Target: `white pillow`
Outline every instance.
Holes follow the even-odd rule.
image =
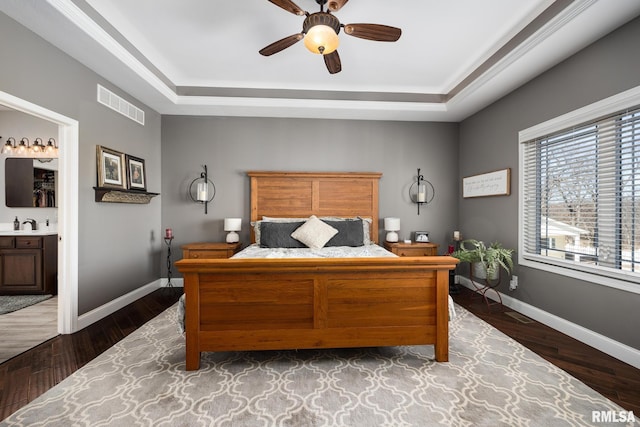
[[[290,236],[301,242],[310,248],[317,249],[324,247],[327,242],[339,231],[319,219],[313,214],[306,222],[295,230]]]

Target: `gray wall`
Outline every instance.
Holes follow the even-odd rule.
[[[159,236],[161,225],[160,197],[156,198],[148,205],[112,204],[95,203],[93,187],[96,183],[96,145],[102,145],[143,158],[146,162],[148,186],[150,191],[160,191],[161,160],[160,141],[160,115],[145,106],[5,15],[0,12],[0,55],[3,64],[0,68],[0,86],[1,90],[79,121],[80,157],[78,194],[79,200],[79,270],[78,313],[83,314],[148,283],[159,278],[162,246]],[[110,89],[145,110],[146,123],[144,127],[96,102],[96,87],[98,83]],[[1,128],[0,135],[5,136]]]
[[[512,169],[511,195],[507,197],[493,197],[474,199],[460,199],[459,222],[464,237],[503,242],[506,247],[517,248],[518,220],[518,131],[634,87],[640,85],[640,17],[636,19],[550,70],[489,107],[462,122],[460,128],[460,176],[467,176],[508,167]],[[640,321],[640,295],[529,268],[518,266],[519,286],[516,291],[509,292],[505,282],[500,290],[520,300],[640,350],[640,334],[636,331]]]
[[[243,217],[241,240],[245,245],[249,243],[250,191],[247,170],[301,171],[363,171],[383,173],[380,183],[380,217],[397,216],[401,218],[400,239],[409,238],[412,230],[430,231],[430,239],[445,251],[456,223],[458,184],[456,180],[458,125],[450,123],[422,123],[289,119],[237,118],[162,116],[163,181],[163,227],[173,227],[176,248],[185,243],[203,241],[224,241],[223,217]],[[217,194],[205,216],[203,206],[193,203],[186,193],[190,182],[200,174],[203,163],[208,166],[209,173],[217,188]],[[418,169],[435,186],[435,196],[431,204],[422,207],[418,216],[416,205],[409,201],[408,191]],[[176,250],[174,260],[181,257],[180,251]]]

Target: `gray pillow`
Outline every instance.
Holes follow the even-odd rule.
[[[364,245],[363,221],[360,219],[353,219],[334,221],[333,220],[321,220],[336,229],[339,232],[327,242],[325,246],[348,246],[355,247]]]
[[[297,240],[290,236],[297,228],[304,224],[304,221],[298,222],[263,222],[260,223],[260,247],[267,248],[304,248],[307,246]]]

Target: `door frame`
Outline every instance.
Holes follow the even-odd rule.
[[[14,96],[0,90],[0,105],[40,118],[58,125],[59,167],[58,226],[58,333],[65,334],[76,332],[78,321],[78,214],[79,155],[79,124],[76,120]]]

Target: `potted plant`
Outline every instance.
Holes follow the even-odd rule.
[[[487,247],[484,242],[472,239],[461,241],[459,249],[453,252],[451,256],[457,258],[462,262],[468,262],[472,264],[471,268],[474,276],[480,279],[498,280],[499,275],[499,271],[502,267],[510,276],[514,267],[512,257],[514,250],[505,248],[500,243],[496,242],[492,243]]]

